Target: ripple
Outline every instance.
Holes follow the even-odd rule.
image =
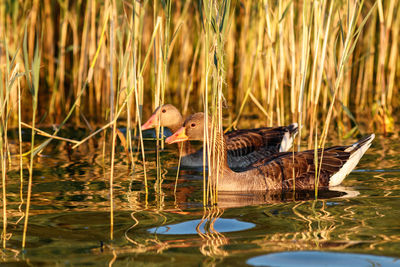
[[[168,235],[185,235],[198,234],[196,228],[198,228],[203,234],[207,232],[205,226],[209,222],[198,220],[192,220],[184,222],[175,224],[173,224],[148,229],[148,232],[153,233]],[[236,219],[227,219],[221,218],[216,220],[213,224],[213,231],[223,233],[230,232],[234,232],[246,230],[255,227],[255,224],[247,222],[243,222]]]
[[[329,266],[400,266],[400,259],[396,258],[381,256],[347,253],[330,252],[310,251],[299,251],[297,252],[293,252],[271,253],[271,254],[254,257],[247,260],[247,264],[254,266]]]

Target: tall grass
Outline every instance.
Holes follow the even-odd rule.
[[[399,108],[398,90],[399,66],[399,4],[395,1],[349,1],[335,2],[323,1],[302,3],[287,0],[278,2],[262,1],[233,1],[230,8],[232,18],[224,35],[225,41],[219,44],[210,43],[208,48],[222,51],[224,58],[223,96],[226,100],[224,114],[228,114],[232,125],[224,121],[225,126],[247,127],[243,115],[256,114],[261,118],[257,126],[283,124],[297,120],[302,126],[302,136],[309,131],[314,132],[316,123],[322,125],[332,103],[331,121],[340,137],[358,133],[360,121],[362,129],[373,127],[380,132],[393,132],[395,111]],[[105,46],[98,54],[99,62],[93,69],[93,80],[87,84],[87,91],[79,96],[89,71],[89,63],[95,57],[108,4],[96,1],[80,2],[65,1],[53,3],[45,1],[40,6],[37,1],[23,3],[8,0],[2,2],[1,9],[2,40],[7,40],[11,55],[20,47],[23,34],[23,22],[26,18],[29,23],[28,40],[28,57],[33,55],[33,48],[37,40],[43,52],[41,56],[41,107],[38,116],[45,116],[44,122],[61,122],[76,100],[75,122],[79,123],[81,113],[91,121],[100,122],[104,120],[113,100],[112,86],[109,68],[111,39],[110,22],[106,33]],[[197,2],[179,1],[152,2],[144,1],[137,3],[115,2],[113,29],[116,40],[114,51],[122,51],[134,43],[136,51],[136,65],[141,68],[139,83],[144,86],[138,90],[140,103],[153,102],[144,106],[146,113],[162,102],[174,103],[187,113],[203,109],[204,103],[203,94],[207,78],[206,66],[212,66],[214,59],[210,60],[205,56],[205,42],[212,42],[212,36],[207,37],[207,29],[211,24],[211,35],[218,33],[217,18],[206,16],[205,7],[210,4],[210,11],[217,15],[218,5],[225,5],[226,1]],[[128,58],[125,53],[117,52],[113,61],[118,63],[113,71],[124,84],[133,72],[133,66],[127,67]],[[158,22],[161,26],[153,42],[151,37]],[[353,47],[346,44],[347,32],[351,41],[357,39]],[[361,7],[355,17],[350,13],[356,7]],[[340,65],[342,52],[347,54],[346,60]],[[309,146],[313,147],[313,134],[309,134]],[[23,65],[23,58],[20,54],[15,60]],[[27,104],[27,98],[23,96],[23,106]],[[135,109],[129,109],[130,113],[135,113]],[[32,22],[36,22],[36,27],[32,27]]]

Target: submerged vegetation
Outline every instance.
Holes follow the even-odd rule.
[[[209,114],[214,131],[204,139],[208,154],[204,153],[204,162],[219,166],[221,149],[215,149],[217,136],[224,129],[247,128],[245,116],[256,116],[260,121],[254,127],[299,123],[298,148],[301,140],[306,140],[308,148],[324,147],[329,132],[335,130],[340,139],[366,132],[388,133],[394,131],[395,115],[399,108],[400,65],[399,61],[400,3],[394,0],[304,1],[170,1],[95,1],[68,0],[20,1],[4,0],[0,5],[0,145],[2,178],[3,244],[5,248],[7,237],[7,171],[14,154],[19,154],[21,185],[21,204],[23,200],[22,181],[28,179],[23,247],[28,226],[34,157],[55,138],[71,143],[73,150],[97,134],[105,134],[103,152],[108,148],[111,152],[109,179],[111,215],[111,239],[113,239],[113,188],[115,147],[118,138],[126,148],[128,165],[134,170],[137,156],[145,160],[143,137],[138,127],[143,123],[143,116],[164,103],[173,103],[186,115],[199,111]],[[18,126],[20,143],[22,127],[31,127],[31,148],[11,153],[8,143],[7,129]],[[93,133],[81,140],[71,140],[56,136],[67,123],[86,126]],[[217,202],[216,188],[207,187],[205,174],[220,176],[220,168],[204,168],[204,202]],[[52,134],[45,133],[37,129],[38,125],[56,125]],[[23,156],[29,157],[28,178],[23,176]],[[162,140],[157,140],[157,166],[161,163],[158,153],[164,146]],[[35,132],[49,138],[39,143],[35,141]],[[127,126],[126,137],[120,134],[116,125]],[[157,186],[161,187],[162,174],[157,167]],[[144,182],[147,196],[146,164],[144,164]],[[163,130],[158,127],[156,137]]]

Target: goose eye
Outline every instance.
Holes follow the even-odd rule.
[[[197,124],[193,123],[192,122],[191,127],[195,127],[196,125]]]
[[[162,113],[166,113],[166,110],[164,109],[163,108]]]

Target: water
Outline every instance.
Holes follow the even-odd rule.
[[[110,240],[109,158],[103,158],[103,141],[101,137],[91,141],[69,155],[64,142],[53,142],[35,160],[33,177],[32,200],[27,237],[27,249],[21,250],[23,223],[20,219],[25,206],[20,199],[19,158],[13,158],[7,181],[8,234],[7,249],[2,251],[2,261],[12,265],[85,265],[102,266],[151,265],[162,266],[176,264],[184,266],[214,265],[291,266],[400,266],[400,158],[398,154],[400,147],[395,136],[387,137],[378,136],[356,170],[347,177],[340,188],[320,192],[316,201],[313,192],[282,193],[278,192],[229,194],[220,194],[218,207],[202,208],[202,174],[195,170],[182,170],[176,194],[174,194],[177,154],[174,146],[168,146],[161,154],[163,183],[161,193],[156,194],[155,186],[156,172],[155,165],[154,142],[145,141],[149,183],[149,194],[145,194],[143,183],[143,164],[137,159],[134,172],[130,169],[125,152],[119,146],[116,160],[114,190],[114,239]],[[72,129],[61,133],[66,137],[80,139],[87,134],[83,130]],[[24,170],[24,200],[26,196],[28,171]],[[17,143],[11,139],[11,149],[14,154],[17,150]],[[24,137],[28,142],[30,132],[26,131]],[[28,163],[28,159],[24,159],[24,168]],[[29,149],[27,141],[23,148]]]

